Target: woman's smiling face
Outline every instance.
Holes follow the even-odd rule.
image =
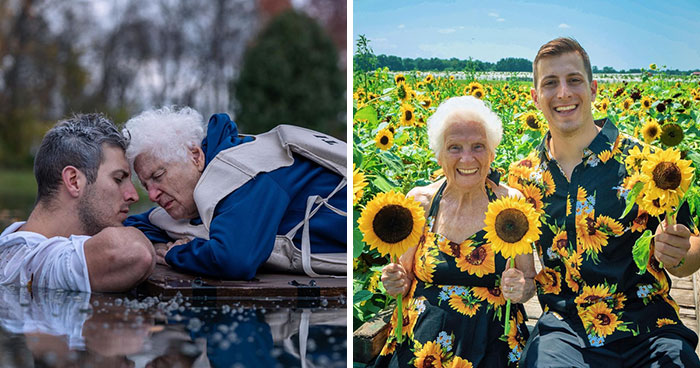
[[[485,129],[482,123],[475,121],[461,118],[457,116],[452,118],[445,124],[449,126],[445,129],[443,149],[438,158],[438,162],[442,167],[447,180],[450,185],[467,190],[477,189],[484,185],[491,164],[495,156],[488,147],[488,142]]]

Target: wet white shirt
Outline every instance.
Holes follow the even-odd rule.
[[[83,235],[72,235],[68,238],[58,236],[49,238],[37,233],[25,231],[15,231],[26,222],[16,222],[11,225],[0,234],[0,284],[26,286],[32,280],[32,286],[44,288],[90,292],[91,288],[84,250],[84,243],[92,237]]]
[[[76,349],[85,350],[85,340],[82,332],[84,323],[92,314],[90,303],[90,294],[72,291],[32,288],[31,294],[26,287],[6,286],[0,285],[0,325],[9,332],[17,334],[32,333],[40,333],[58,336],[66,336],[69,349]]]

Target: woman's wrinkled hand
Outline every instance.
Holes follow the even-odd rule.
[[[515,303],[519,303],[525,298],[526,290],[526,280],[522,271],[510,267],[510,262],[507,262],[506,270],[502,273],[501,280],[501,290],[505,298],[510,300]]]
[[[408,291],[412,281],[404,268],[401,264],[392,263],[385,266],[382,270],[381,280],[388,295],[405,295]]]
[[[174,242],[162,243],[158,243],[154,244],[156,259],[156,263],[162,265],[169,266],[165,260],[165,256],[170,249],[175,246],[185,244],[192,240],[188,238],[181,238]]]

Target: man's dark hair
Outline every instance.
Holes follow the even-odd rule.
[[[103,160],[103,153],[102,144],[109,144],[125,151],[128,144],[127,140],[119,131],[112,121],[103,115],[94,114],[78,114],[68,119],[59,122],[47,132],[42,141],[34,161],[34,173],[38,186],[37,203],[41,201],[50,200],[60,186],[63,169],[67,166],[74,166],[85,175],[90,185],[96,181],[99,166]]]
[[[548,42],[541,47],[538,52],[533,63],[533,76],[534,88],[537,89],[537,66],[540,60],[540,59],[548,57],[559,56],[571,52],[576,52],[582,57],[584,68],[587,74],[588,82],[591,83],[593,79],[591,66],[589,56],[580,44],[574,38],[557,38]]]

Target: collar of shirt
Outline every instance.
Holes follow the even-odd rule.
[[[608,118],[604,118],[593,121],[597,126],[601,128],[599,132],[589,145],[583,152],[582,160],[586,159],[593,154],[597,155],[606,150],[611,151],[619,135],[619,129]],[[548,131],[542,141],[536,149],[538,150],[541,162],[547,162],[555,158],[554,157],[549,148],[549,141],[551,138],[551,132]]]

